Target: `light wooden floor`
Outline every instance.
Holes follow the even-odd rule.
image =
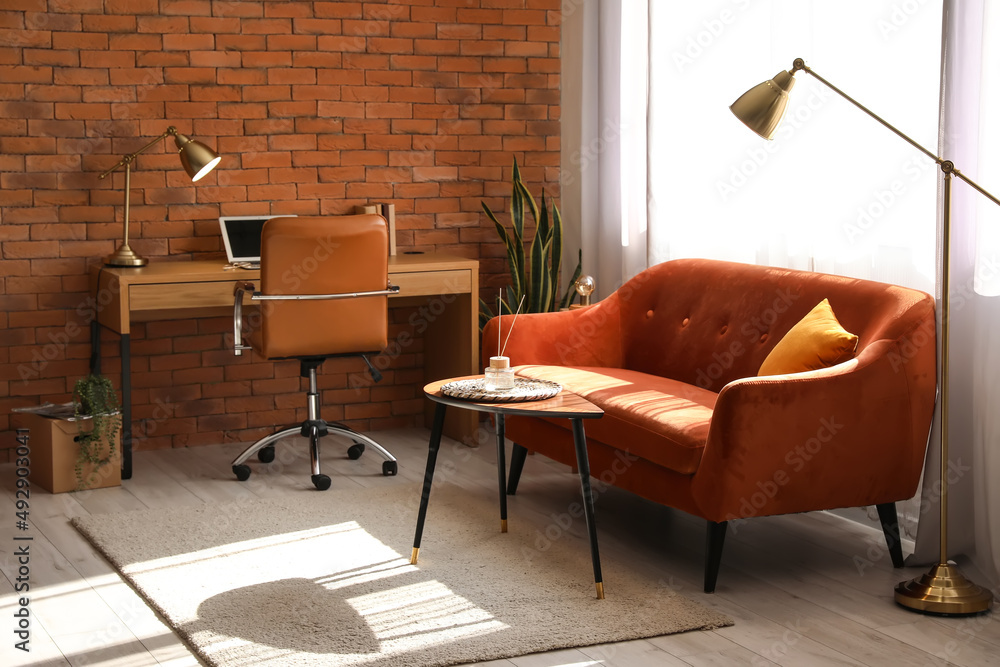
[[[1000,626],[994,614],[965,620],[922,616],[897,607],[891,599],[894,584],[919,574],[923,568],[892,571],[880,532],[822,513],[753,520],[728,535],[717,593],[701,593],[704,522],[611,489],[599,496],[597,514],[602,554],[628,559],[661,584],[733,617],[734,627],[533,655],[487,663],[509,667],[693,665],[697,666],[754,665],[1000,665]],[[312,493],[304,445],[280,447],[275,471],[265,474],[258,463],[249,482],[239,484],[228,469],[238,445],[136,453],[134,477],[119,488],[54,496],[40,491],[31,496],[31,650],[30,657],[13,649],[16,561],[13,556],[15,527],[12,465],[0,466],[5,508],[0,533],[0,665],[198,665],[197,659],[67,522],[76,515],[223,502],[255,497],[299,496],[306,502]],[[579,522],[561,536],[557,516],[579,498],[578,478],[565,467],[540,456],[529,457],[518,494],[510,502],[510,521],[532,522],[542,534],[575,541],[586,550],[586,532]],[[323,465],[337,486],[411,483],[422,479],[428,432],[412,430],[377,433],[377,437],[400,461],[399,477],[382,478],[378,456],[368,453],[360,461],[348,461],[333,441]],[[439,458],[437,480],[448,479],[486,497],[496,497],[495,453],[490,445],[473,450],[446,440]]]

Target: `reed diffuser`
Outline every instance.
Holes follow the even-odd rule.
[[[490,365],[484,370],[485,380],[484,384],[487,391],[508,391],[514,388],[514,373],[509,360],[503,353],[519,313],[524,301],[523,295],[507,335],[501,346],[502,330],[502,314],[499,319],[498,329],[498,354],[490,358]]]

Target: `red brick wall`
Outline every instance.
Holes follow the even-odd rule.
[[[199,184],[191,185],[166,140],[136,159],[131,200],[133,248],[154,261],[221,256],[218,215],[349,213],[356,204],[377,199],[396,203],[398,250],[440,250],[480,259],[483,289],[503,283],[503,251],[479,206],[484,199],[496,210],[505,208],[512,160],[516,157],[533,192],[558,195],[560,0],[395,0],[391,2],[160,0],[5,0],[0,8],[0,431],[6,431],[11,407],[69,400],[74,381],[87,372],[90,346],[87,313],[88,268],[113,250],[121,233],[123,174],[99,182],[97,175],[171,125],[217,149],[225,161]],[[139,449],[250,440],[277,424],[305,418],[297,363],[234,358],[223,343],[231,321],[221,317],[136,324],[133,328],[133,401]],[[360,361],[329,361],[322,374],[324,415],[366,430],[413,424],[420,412],[421,340],[417,340],[389,363],[386,382],[369,387]],[[117,335],[104,333],[105,373],[118,383]],[[404,331],[409,311],[393,309],[393,335]]]

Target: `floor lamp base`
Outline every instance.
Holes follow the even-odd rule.
[[[973,583],[964,577],[955,565],[948,564],[937,564],[921,577],[898,584],[895,590],[895,601],[902,606],[921,613],[948,615],[967,615],[985,612],[992,607],[993,597],[991,592]]]

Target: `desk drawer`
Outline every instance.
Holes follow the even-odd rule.
[[[403,273],[392,273],[389,277],[391,283],[400,287],[400,297],[466,293],[471,292],[472,279],[471,270],[453,270],[451,271],[431,271]]]
[[[150,284],[131,285],[129,293],[131,311],[205,308],[223,306],[232,307],[234,300],[233,292],[235,281],[222,281]],[[249,301],[249,294],[245,299]]]
[[[177,309],[181,308],[190,309],[224,306],[232,307],[233,301],[233,288],[235,280],[131,285],[129,295],[131,311],[147,311]],[[401,288],[400,297],[434,295],[457,293],[467,293],[471,291],[472,278],[470,270],[451,270],[453,271],[409,272],[390,274],[390,281]]]

